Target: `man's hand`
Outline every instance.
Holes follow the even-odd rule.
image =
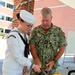
[[[48,71],[46,72],[50,71],[54,64],[54,61],[50,61],[47,65],[46,63],[47,69],[46,67],[45,71]]]
[[[27,75],[26,74],[28,70],[27,71],[27,66],[24,66],[23,71],[23,75]]]
[[[34,65],[33,70],[36,72],[40,73],[41,71],[40,67],[38,65]]]

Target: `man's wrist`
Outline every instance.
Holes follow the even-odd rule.
[[[58,60],[53,59],[54,63]]]

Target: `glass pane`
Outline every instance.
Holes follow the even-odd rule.
[[[12,18],[10,17],[6,17],[6,21],[12,21]]]
[[[5,29],[5,33],[8,33],[12,30],[9,29]]]
[[[0,33],[3,33],[3,28],[0,28]]]
[[[7,8],[9,8],[13,9],[13,5],[8,3],[7,4]]]
[[[5,6],[5,2],[1,1],[0,2],[0,6]]]
[[[2,15],[0,15],[0,20],[4,20],[4,16]]]

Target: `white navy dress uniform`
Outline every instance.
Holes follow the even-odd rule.
[[[21,39],[18,33],[17,32],[10,32],[7,36],[7,37],[11,35],[12,35],[16,36],[14,37],[7,38],[7,47],[5,55],[5,58],[3,62],[2,73],[2,75],[22,75],[23,69],[24,65],[25,67],[26,65],[29,70],[31,65],[32,64],[30,60],[28,58],[24,57],[24,49],[25,45]],[[36,18],[30,13],[24,10],[21,10],[20,13],[20,17],[25,21],[31,24],[34,24],[36,20]],[[15,28],[11,30],[13,31],[14,30],[19,31],[17,30],[19,29]],[[24,34],[23,33],[19,33],[23,36],[24,38]]]

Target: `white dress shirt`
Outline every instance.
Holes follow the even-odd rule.
[[[3,62],[3,67],[2,67],[2,75],[22,75],[22,72],[23,72],[23,66],[27,66],[28,70],[30,68],[31,65],[31,61],[28,58],[24,57],[24,47],[26,46],[24,44],[19,35],[17,32],[10,32],[7,37],[11,35],[14,35],[15,37],[9,37],[9,38],[7,38],[7,49],[5,54],[5,58]],[[18,29],[17,28],[14,28],[12,31],[14,30],[17,30],[18,31]],[[24,34],[20,33],[24,37]],[[15,37],[17,37],[15,38]]]

